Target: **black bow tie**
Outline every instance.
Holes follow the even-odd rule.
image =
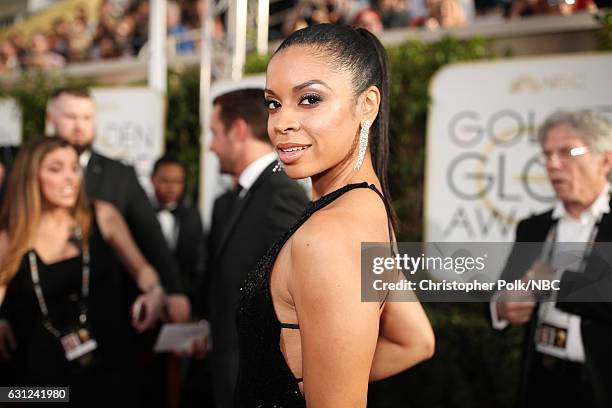
[[[178,211],[178,207],[177,205],[173,206],[166,206],[160,205],[157,207],[157,211],[158,213],[164,210],[166,210],[170,212],[171,214],[176,215],[177,211]]]

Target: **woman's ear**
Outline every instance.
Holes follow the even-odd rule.
[[[362,93],[359,99],[358,106],[358,112],[361,117],[361,122],[367,120],[373,123],[377,116],[380,104],[381,97],[380,90],[375,86],[370,86]]]

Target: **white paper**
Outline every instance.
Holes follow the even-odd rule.
[[[181,351],[190,345],[193,340],[209,336],[209,324],[205,319],[196,323],[166,324],[163,325],[154,347],[154,352],[166,352]]]

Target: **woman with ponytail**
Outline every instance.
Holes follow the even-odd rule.
[[[245,282],[237,320],[240,343],[240,368],[236,396],[237,407],[366,407],[368,382],[389,377],[433,356],[434,336],[426,315],[418,302],[361,302],[361,242],[394,242],[395,217],[388,187],[387,164],[389,153],[389,66],[386,51],[375,36],[363,29],[324,24],[309,27],[294,33],[281,44],[268,64],[265,98],[269,113],[268,134],[280,157],[278,167],[295,179],[311,177],[314,201],[291,229],[274,245]]]

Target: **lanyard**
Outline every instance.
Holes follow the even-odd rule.
[[[577,272],[582,273],[585,271],[588,258],[589,258],[593,249],[596,237],[603,217],[603,212],[598,218],[595,223],[591,231],[589,240],[587,241],[581,260],[580,266]],[[552,264],[552,261],[555,244],[557,241],[557,232],[559,219],[555,219],[550,229],[545,242],[550,245],[546,259],[547,259],[547,263]]]
[[[30,272],[36,295],[43,318],[43,324],[50,333],[59,338],[62,334],[53,325],[50,318],[47,305],[45,300],[40,281],[37,259],[34,250],[30,250],[28,254],[29,258]],[[82,294],[80,302],[80,312],[79,319],[80,323],[85,324],[87,321],[87,311],[86,300],[89,294],[90,276],[90,256],[87,244],[82,246]]]

